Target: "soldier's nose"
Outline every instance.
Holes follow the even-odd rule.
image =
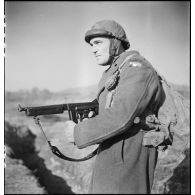
[[[96,46],[92,46],[92,51],[95,55],[97,52],[97,47]]]

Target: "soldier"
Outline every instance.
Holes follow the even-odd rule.
[[[85,41],[90,44],[93,52],[99,65],[108,67],[104,72],[98,86],[99,88],[97,99],[99,103],[99,114],[94,117],[76,124],[68,120],[69,134],[69,142],[74,141],[78,148],[84,148],[95,144],[99,144],[98,154],[97,154],[90,186],[89,193],[96,194],[145,194],[150,193],[153,182],[154,172],[157,160],[157,149],[154,147],[147,147],[143,145],[143,137],[144,135],[143,128],[139,120],[144,118],[151,114],[158,115],[158,111],[164,100],[164,92],[160,83],[158,75],[150,63],[136,51],[132,50],[127,51],[130,47],[129,41],[123,28],[116,22],[112,20],[104,20],[96,23],[85,35]]]

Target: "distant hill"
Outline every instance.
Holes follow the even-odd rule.
[[[170,84],[173,88],[174,89],[180,93],[184,98],[189,99],[190,99],[190,87],[186,85],[180,85],[174,84]]]
[[[40,89],[36,87],[30,90],[24,89],[16,91],[10,92],[12,91],[5,91],[5,105],[8,103],[12,102],[16,102],[25,104],[34,105],[43,104],[45,105],[49,103],[52,104],[63,103],[79,101],[91,101],[96,98],[97,88],[94,84],[93,86],[83,87],[74,88],[68,89],[61,91],[56,92],[52,92],[46,89],[40,90]]]
[[[90,85],[92,86],[71,88],[56,92],[52,92],[47,89],[40,90],[40,89],[36,87],[30,90],[25,89],[11,92],[9,91],[5,91],[5,103],[20,100],[32,102],[32,103],[42,99],[47,100],[51,99],[54,100],[66,101],[70,99],[76,100],[80,98],[81,99],[89,99],[93,100],[93,98],[95,99],[98,90],[97,85]],[[182,85],[170,84],[172,87],[187,99],[191,98],[190,97],[190,87],[185,85]]]

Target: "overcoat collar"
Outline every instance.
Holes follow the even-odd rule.
[[[104,73],[107,74],[108,72],[110,76],[111,75],[118,69],[119,65],[123,63],[126,58],[129,57],[137,55],[139,55],[139,52],[134,50],[130,50],[132,51],[127,51],[122,53],[118,56],[117,56],[110,67],[106,70],[105,71]]]

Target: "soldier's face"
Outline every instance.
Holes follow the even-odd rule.
[[[101,37],[95,37],[97,38],[93,38],[90,40],[90,44],[92,48],[92,51],[94,54],[98,64],[104,66],[104,65],[108,65],[108,63],[110,59],[110,39]]]

